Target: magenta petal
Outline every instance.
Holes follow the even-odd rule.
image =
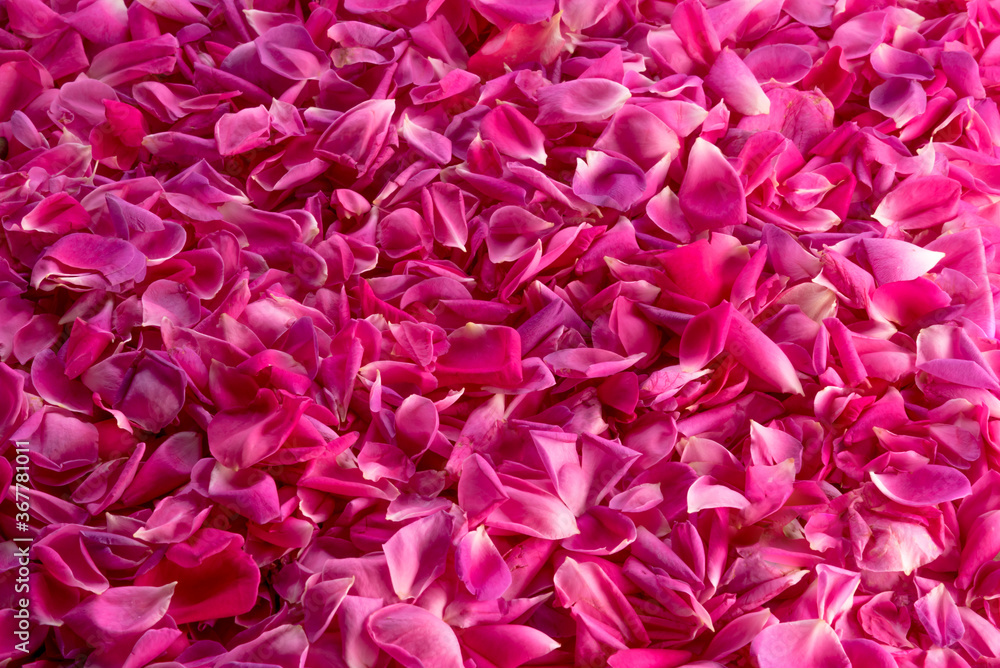
[[[726,345],[726,349],[751,372],[771,382],[782,391],[794,394],[803,394],[802,386],[794,368],[785,353],[769,338],[740,313],[733,308],[731,323]]]
[[[783,5],[782,10],[799,22],[810,27],[825,27],[831,25],[835,2],[835,0],[787,0]]]
[[[873,69],[886,79],[893,77],[899,77],[921,81],[927,81],[933,79],[935,75],[933,67],[926,59],[916,54],[910,53],[884,43],[878,45],[871,55],[871,62]]]
[[[57,193],[42,200],[39,204],[23,217],[21,224],[22,229],[31,231],[35,230],[59,234],[63,234],[84,229],[90,225],[90,215],[77,201],[65,193]]]
[[[732,310],[729,304],[722,304],[697,315],[688,322],[681,337],[679,351],[679,358],[683,371],[696,371],[703,368],[724,350],[729,331]]]
[[[445,571],[447,555],[452,543],[451,535],[453,518],[444,512],[438,512],[407,525],[398,531],[385,543],[384,548],[394,591],[402,599],[417,598],[436,579]]]
[[[560,540],[579,533],[575,517],[562,501],[553,495],[532,484],[507,475],[499,474],[499,478],[503,484],[507,499],[489,514],[485,522],[487,526],[510,531],[524,535],[551,540]]]
[[[960,97],[971,96],[977,99],[983,99],[986,94],[981,78],[979,65],[972,54],[962,50],[941,52],[941,66],[948,79],[950,85]]]
[[[290,434],[299,418],[307,407],[305,400],[286,397],[280,405],[276,394],[269,390],[261,390],[246,409],[232,409],[220,411],[208,426],[208,442],[211,452],[222,465],[232,468],[245,468],[278,451]]]
[[[831,45],[843,48],[844,56],[849,59],[859,58],[871,54],[884,39],[888,28],[886,11],[873,11],[861,14],[841,24],[837,29],[831,41]]]
[[[963,637],[965,630],[965,625],[954,600],[944,584],[940,584],[914,603],[914,609],[918,618],[936,645],[943,647],[951,645]]]
[[[912,280],[886,283],[878,287],[872,295],[872,304],[887,320],[907,326],[933,312],[951,304],[951,297],[935,283],[922,277]]]
[[[316,642],[332,622],[341,604],[354,583],[355,579],[351,577],[328,580],[308,585],[303,593],[303,600],[305,615],[302,625],[310,642]]]
[[[961,587],[967,587],[981,567],[993,561],[994,557],[1000,552],[1000,510],[994,510],[981,515],[970,527],[969,536],[975,536],[976,540],[968,541],[964,546],[961,553],[961,563],[956,584]]]
[[[442,245],[464,251],[469,233],[465,212],[464,195],[458,187],[451,184],[433,183],[430,188],[422,192],[423,214],[425,219],[431,222],[436,240]]]
[[[142,358],[134,369],[132,377],[124,396],[115,406],[119,410],[132,421],[147,431],[156,432],[170,424],[179,414],[184,402],[185,380],[184,372],[158,355],[150,354]]]
[[[516,668],[548,654],[560,646],[558,642],[541,631],[533,627],[514,624],[492,625],[482,624],[464,630],[461,634],[462,644],[468,649],[486,658],[490,664],[499,668]]]
[[[86,599],[67,614],[65,618],[66,623],[78,634],[84,638],[109,636],[113,638],[141,633],[151,628],[164,617],[167,612],[176,584],[168,584],[161,587],[134,587],[128,586],[109,589],[101,594]]]
[[[71,289],[89,287],[117,290],[122,283],[132,280],[140,280],[144,277],[146,269],[145,257],[131,244],[123,240],[88,234],[71,234],[62,237],[49,248],[33,268],[31,282],[33,286],[51,290],[52,283],[65,285]]]
[[[933,269],[945,257],[944,253],[928,250],[919,246],[900,240],[884,238],[867,238],[861,240],[874,276],[880,284],[889,282],[913,280],[922,276]]]
[[[136,578],[136,584],[156,586],[176,582],[177,586],[170,601],[169,615],[178,623],[213,619],[241,614],[249,611],[255,604],[261,577],[260,570],[242,547],[242,536],[213,529],[203,528],[186,542],[174,544],[167,551],[166,557]]]
[[[586,348],[577,348],[557,351],[546,356],[544,361],[551,366],[556,375],[574,378],[596,378],[609,376],[628,369],[646,355],[641,353],[627,357],[623,357],[607,350]]]
[[[910,506],[919,507],[937,504],[964,498],[973,492],[967,477],[959,471],[949,467],[936,465],[927,465],[914,470],[898,473],[871,473],[872,480],[881,491],[894,501]]]
[[[757,661],[761,668],[784,668],[793,664],[805,668],[851,668],[851,664],[836,634],[829,624],[821,620],[805,620],[774,625],[763,629],[751,643],[751,654]]]
[[[720,38],[710,20],[704,5],[698,0],[684,0],[675,7],[671,20],[671,26],[679,39],[684,49],[692,59],[701,64],[710,64],[720,51]]]
[[[565,540],[562,544],[565,549],[585,554],[604,555],[615,554],[625,549],[636,540],[636,528],[634,523],[625,515],[619,511],[601,506],[594,506],[576,520],[581,533]]]
[[[531,160],[541,165],[546,164],[546,153],[544,147],[545,137],[536,125],[530,121],[513,105],[500,103],[481,120],[481,132],[484,139],[493,143],[500,152],[517,160]]]
[[[902,127],[907,123],[924,112],[927,104],[927,95],[919,83],[913,80],[900,77],[894,77],[874,88],[869,96],[869,104],[872,109],[895,121],[896,127]]]
[[[761,88],[754,74],[739,56],[727,47],[715,58],[711,69],[705,80],[706,85],[719,93],[730,108],[744,115],[751,115],[767,114],[770,110],[770,101]]]
[[[278,519],[281,515],[277,486],[272,476],[256,469],[233,470],[216,463],[212,470],[208,487],[209,497],[258,524],[265,524]]]
[[[561,604],[566,607],[578,618],[586,618],[605,626],[609,639],[632,644],[645,644],[649,642],[647,633],[637,613],[619,587],[597,563],[585,561],[578,562],[568,556],[555,573],[554,582],[557,595]]]
[[[623,155],[629,158],[644,170],[648,170],[664,158],[676,156],[681,149],[677,136],[671,128],[655,114],[641,107],[633,105],[626,105],[613,116],[595,143],[594,148]]]
[[[160,326],[164,318],[170,321],[175,325],[181,327],[192,327],[200,321],[203,315],[201,303],[197,296],[189,292],[187,286],[173,281],[163,280],[153,282],[144,292],[141,300],[143,308],[143,326]]]
[[[586,160],[578,159],[573,181],[573,192],[582,199],[598,206],[608,207],[620,211],[627,211],[642,198],[646,185],[646,177],[642,170],[632,161],[611,156],[601,151],[587,151]]]
[[[138,539],[152,543],[169,544],[187,540],[201,527],[211,510],[211,506],[205,498],[193,492],[164,498],[159,501],[143,527],[132,534]]]
[[[631,96],[629,90],[620,84],[604,79],[579,79],[544,87],[538,91],[539,113],[535,122],[540,125],[559,123],[600,121],[608,118],[621,108]]]
[[[458,485],[458,502],[460,506],[466,513],[470,525],[474,525],[483,520],[497,507],[509,498],[504,490],[503,486],[496,473],[486,460],[478,454],[472,454],[464,462],[462,466],[462,472]]]
[[[450,627],[437,616],[417,606],[404,604],[394,604],[375,612],[368,618],[367,629],[375,643],[393,658],[409,668],[463,668],[459,641]]]
[[[957,211],[961,187],[957,181],[941,176],[928,176],[908,179],[887,194],[872,216],[886,226],[895,225],[903,229],[920,229],[930,227],[947,221],[954,217]]]
[[[688,488],[687,497],[687,509],[689,513],[694,513],[704,509],[719,508],[732,508],[741,510],[750,506],[750,501],[744,496],[735,490],[718,483],[712,476],[701,476]]]
[[[717,661],[725,658],[750,643],[765,627],[772,618],[771,612],[766,609],[740,616],[729,623],[715,634],[705,651],[705,657],[709,660]]]
[[[479,600],[490,600],[499,598],[508,588],[512,582],[510,570],[486,531],[485,527],[481,525],[475,530],[468,533],[459,543],[456,554],[456,569],[459,577],[469,591]]]
[[[304,665],[306,653],[309,647],[309,643],[303,627],[298,624],[284,624],[267,629],[251,640],[237,646],[225,655],[218,665],[236,668],[259,665],[256,660],[266,656],[268,662],[264,665],[280,668],[295,668]]]
[[[284,24],[270,29],[256,40],[257,51],[262,65],[275,73],[293,80],[317,78],[329,65],[329,58],[325,52],[316,46],[307,30],[302,25]]]
[[[858,617],[865,632],[879,641],[890,645],[903,646],[909,646],[909,642],[906,637],[910,627],[910,614],[907,606],[898,606],[892,602],[894,592],[883,592],[873,596],[871,600],[860,607]]]
[[[270,116],[266,108],[262,105],[257,107],[241,110],[235,113],[223,115],[216,124],[215,131],[215,138],[222,155],[235,155],[249,151],[268,143],[270,130]]]
[[[577,442],[577,435],[556,431],[530,430],[529,435],[558,495],[575,515],[580,515],[584,510],[589,482],[580,463]]]
[[[744,57],[743,61],[759,82],[764,83],[774,81],[784,84],[794,84],[802,80],[813,66],[813,58],[806,49],[792,44],[773,44],[759,47],[753,50]]]
[[[743,224],[747,219],[746,202],[742,184],[735,170],[718,148],[702,139],[697,137],[689,155],[687,168],[679,193],[681,209],[694,230],[701,231]]]
[[[440,133],[425,127],[411,120],[408,116],[404,116],[400,130],[400,136],[415,150],[427,158],[439,164],[446,164],[451,161],[453,152],[452,142],[445,136]]]

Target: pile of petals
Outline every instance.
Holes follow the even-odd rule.
[[[994,296],[1000,285],[1000,8],[977,0],[5,0],[0,15],[0,490],[13,481],[16,439],[30,447],[31,631],[27,646],[14,647],[18,530],[13,490],[0,505],[0,665],[49,668],[435,668],[755,666],[759,668],[964,668],[1000,665],[1000,354]]]

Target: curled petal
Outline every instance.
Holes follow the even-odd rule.
[[[740,57],[727,47],[717,56],[705,81],[708,86],[720,94],[730,108],[744,115],[751,115],[767,114],[770,110],[770,101],[761,88],[753,72]]]
[[[694,231],[701,231],[743,224],[747,219],[745,194],[738,174],[718,148],[699,137],[695,141],[688,158],[688,164],[679,193],[680,207]]]
[[[539,113],[535,121],[540,125],[559,123],[600,121],[608,118],[620,109],[631,96],[630,91],[622,85],[605,79],[578,79],[545,87],[538,91]]]

